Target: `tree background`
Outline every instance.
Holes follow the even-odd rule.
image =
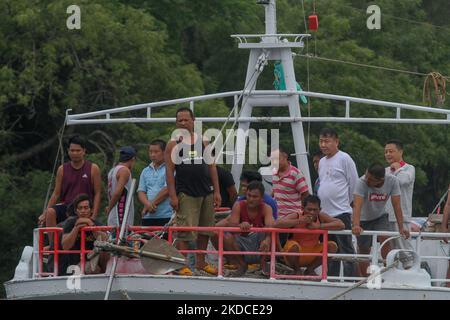
[[[228,35],[264,32],[264,10],[252,0],[114,0],[76,1],[81,9],[81,30],[68,30],[66,26],[66,9],[74,1],[22,0],[1,0],[0,8],[0,283],[11,279],[24,246],[32,244],[32,231],[43,208],[58,150],[59,137],[67,109],[78,113],[188,96],[243,89],[248,55],[247,50],[238,50],[235,41]],[[434,71],[450,75],[450,27],[448,17],[450,6],[447,0],[382,0],[371,2],[360,0],[277,0],[278,33],[307,33],[305,20],[315,7],[319,18],[319,31],[315,32],[302,52],[326,58],[412,71],[425,74]],[[415,216],[426,216],[434,207],[449,182],[450,157],[448,147],[450,140],[448,125],[318,124],[304,125],[310,153],[317,151],[318,133],[323,126],[333,126],[340,132],[343,150],[351,154],[356,161],[359,173],[372,161],[384,161],[383,146],[386,139],[399,138],[405,143],[405,159],[417,168],[413,207]],[[425,77],[403,73],[297,56],[295,63],[297,78],[304,90],[424,105],[422,93]],[[117,157],[117,148],[123,145],[133,145],[138,149],[139,161],[132,174],[137,178],[148,161],[147,144],[154,138],[169,139],[171,126],[155,124],[117,124],[100,126],[69,126],[64,128],[63,142],[73,134],[80,133],[88,137],[88,157],[101,167],[103,180]],[[302,105],[302,114],[342,116],[342,108],[328,101],[312,100],[310,108]],[[196,104],[197,116],[227,116],[233,101]],[[368,30],[366,9],[371,3],[381,7],[382,30]],[[273,89],[273,67],[269,65],[258,81],[258,88]],[[354,115],[389,116],[394,114],[381,109],[354,110]],[[289,125],[271,125],[280,128],[282,144],[292,145]],[[175,107],[156,112],[155,116],[173,116]],[[282,111],[271,108],[270,115],[285,115]],[[440,108],[449,108],[447,100]],[[106,192],[101,200],[106,204]]]

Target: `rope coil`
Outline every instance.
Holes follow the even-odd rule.
[[[447,93],[446,92],[446,84],[450,79],[437,72],[430,72],[426,77],[424,82],[423,91],[423,102],[430,106],[432,105],[432,88],[433,90],[435,99],[438,106],[442,106],[444,104]]]

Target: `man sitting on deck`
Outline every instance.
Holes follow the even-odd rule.
[[[62,246],[62,250],[81,250],[81,228],[88,226],[98,226],[100,224],[93,220],[93,215],[91,202],[88,195],[84,194],[81,194],[73,200],[73,208],[76,216],[71,217],[66,220],[63,227]],[[86,262],[85,273],[104,273],[109,258],[109,254],[105,252],[101,252],[97,257],[94,257],[91,261]],[[63,254],[61,257],[61,269],[60,274],[66,274],[68,266],[80,264],[80,253],[75,253],[73,254]],[[102,231],[98,231],[92,232],[90,231],[86,232],[85,249],[88,250],[92,250],[94,245],[94,240],[108,240],[108,234]]]
[[[279,228],[296,228],[316,230],[343,230],[345,227],[344,223],[339,219],[331,217],[327,214],[320,211],[320,199],[314,195],[309,195],[303,200],[302,204],[304,209],[303,214],[297,213],[290,214],[283,219],[280,219],[275,222],[274,227]],[[282,252],[311,253],[323,253],[323,244],[319,242],[320,234],[311,234],[293,233],[292,239],[287,240]],[[296,274],[301,274],[300,267],[307,267],[303,275],[316,275],[314,270],[322,263],[322,256],[285,256],[285,261],[289,266],[293,268]],[[336,253],[338,248],[336,243],[332,241],[328,241],[328,253]]]
[[[224,235],[224,249],[227,251],[247,251],[254,252],[259,251],[266,252],[270,250],[270,233],[256,232],[247,232],[253,227],[260,228],[273,226],[274,221],[271,207],[263,202],[264,187],[260,181],[252,181],[247,188],[247,199],[235,203],[232,209],[232,212],[229,218],[225,220],[226,222],[224,226],[229,227],[240,227],[242,233],[238,234],[228,233]],[[244,275],[247,270],[249,263],[256,263],[261,262],[261,266],[264,266],[265,256],[235,255],[230,255],[226,257],[239,268],[231,275],[235,277]]]
[[[262,182],[262,175],[255,171],[243,171],[240,177],[240,195],[237,199],[238,203],[240,201],[246,200],[247,189],[249,184],[254,181]],[[265,191],[263,197],[263,202],[271,207],[274,220],[276,220],[278,216],[278,211],[276,201],[268,194]],[[227,217],[217,222],[215,226],[220,227],[226,226],[227,220],[231,217],[227,215]]]

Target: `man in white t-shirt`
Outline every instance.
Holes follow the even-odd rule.
[[[390,227],[389,224],[388,215],[385,211],[386,204],[391,203],[394,209],[396,219],[399,226],[400,233],[407,238],[409,237],[409,231],[403,225],[403,216],[400,201],[400,186],[397,177],[385,172],[385,168],[380,164],[374,162],[367,170],[365,174],[358,181],[354,193],[354,197],[352,231],[357,236],[359,253],[364,254],[369,254],[372,243],[372,236],[360,235],[364,230],[381,231],[389,231]],[[367,261],[361,261],[359,264],[361,275],[367,276],[366,271],[369,265]],[[378,242],[385,241],[385,237],[379,237]],[[382,253],[386,255],[387,251]]]
[[[328,128],[323,128],[320,133],[319,146],[322,152],[325,156],[319,161],[319,171],[320,187],[317,192],[322,204],[322,211],[334,218],[340,219],[344,223],[346,231],[351,229],[351,219],[353,194],[358,177],[356,166],[351,157],[346,153],[338,149],[339,143],[338,133],[334,129]],[[335,241],[338,245],[338,253],[349,254],[354,254],[355,252],[352,242],[352,236],[348,235],[329,235],[329,241]],[[352,262],[346,261],[344,264],[344,276],[352,276],[356,275],[356,265]],[[338,275],[340,263],[336,261],[330,262],[329,275]]]

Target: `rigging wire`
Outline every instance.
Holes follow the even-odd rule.
[[[58,159],[61,152],[61,163],[65,162],[64,161],[64,155],[62,141],[64,135],[65,125],[66,127],[67,113],[62,126],[58,132],[58,145],[59,145],[55,159],[51,177],[49,183],[46,195],[42,212],[46,212],[45,211],[47,207],[50,195],[50,191],[53,183],[53,179],[55,175],[55,171],[58,163]]]
[[[362,67],[370,68],[401,73],[417,76],[426,77],[424,81],[423,90],[423,102],[429,105],[433,104],[432,103],[430,86],[432,85],[434,90],[434,94],[437,100],[437,105],[440,106],[444,105],[446,94],[447,96],[446,87],[446,83],[450,82],[450,78],[441,74],[437,72],[431,72],[427,74],[423,73],[406,70],[399,69],[386,67],[353,62],[316,56],[306,54],[296,54],[296,55],[304,57],[308,59],[312,59],[323,60],[323,61],[339,63]]]
[[[309,59],[306,60],[307,72],[307,91],[310,92],[310,68]],[[307,149],[306,151],[308,155],[310,152],[310,132],[311,124],[312,123],[308,122],[307,135]],[[308,27],[307,29],[306,14],[304,6],[304,0],[301,0],[304,22],[305,29],[305,33],[307,33]],[[308,98],[307,103],[308,117],[311,117],[311,107],[310,98]],[[309,57],[309,40],[307,36],[306,38],[306,48],[307,54]],[[315,11],[315,0],[314,2],[314,13]]]
[[[244,95],[247,88],[252,82],[254,75],[259,74],[255,80],[255,85],[259,75],[262,71],[260,68],[261,67],[258,63],[258,66],[253,73],[247,83],[246,83],[242,92],[235,103],[228,116],[221,128],[220,133],[221,134],[230,120],[231,116],[234,112],[234,111],[238,106],[240,101]],[[219,152],[215,158],[215,163],[223,153],[223,150],[226,145],[239,118],[242,112],[243,108],[241,108],[236,116],[232,125],[230,131],[225,140]],[[254,89],[255,88],[251,88],[246,98],[243,100],[242,105],[243,107]],[[218,140],[217,138],[212,145],[211,150],[215,150],[214,149]],[[263,60],[262,63],[266,63]]]
[[[348,61],[342,60],[323,57],[315,55],[296,54],[300,56],[310,59],[314,59],[332,62],[345,64],[357,66],[377,69],[396,72],[420,76],[428,76],[428,74],[417,72],[406,70],[399,69],[380,66],[367,64]],[[444,77],[447,78],[449,77]]]

